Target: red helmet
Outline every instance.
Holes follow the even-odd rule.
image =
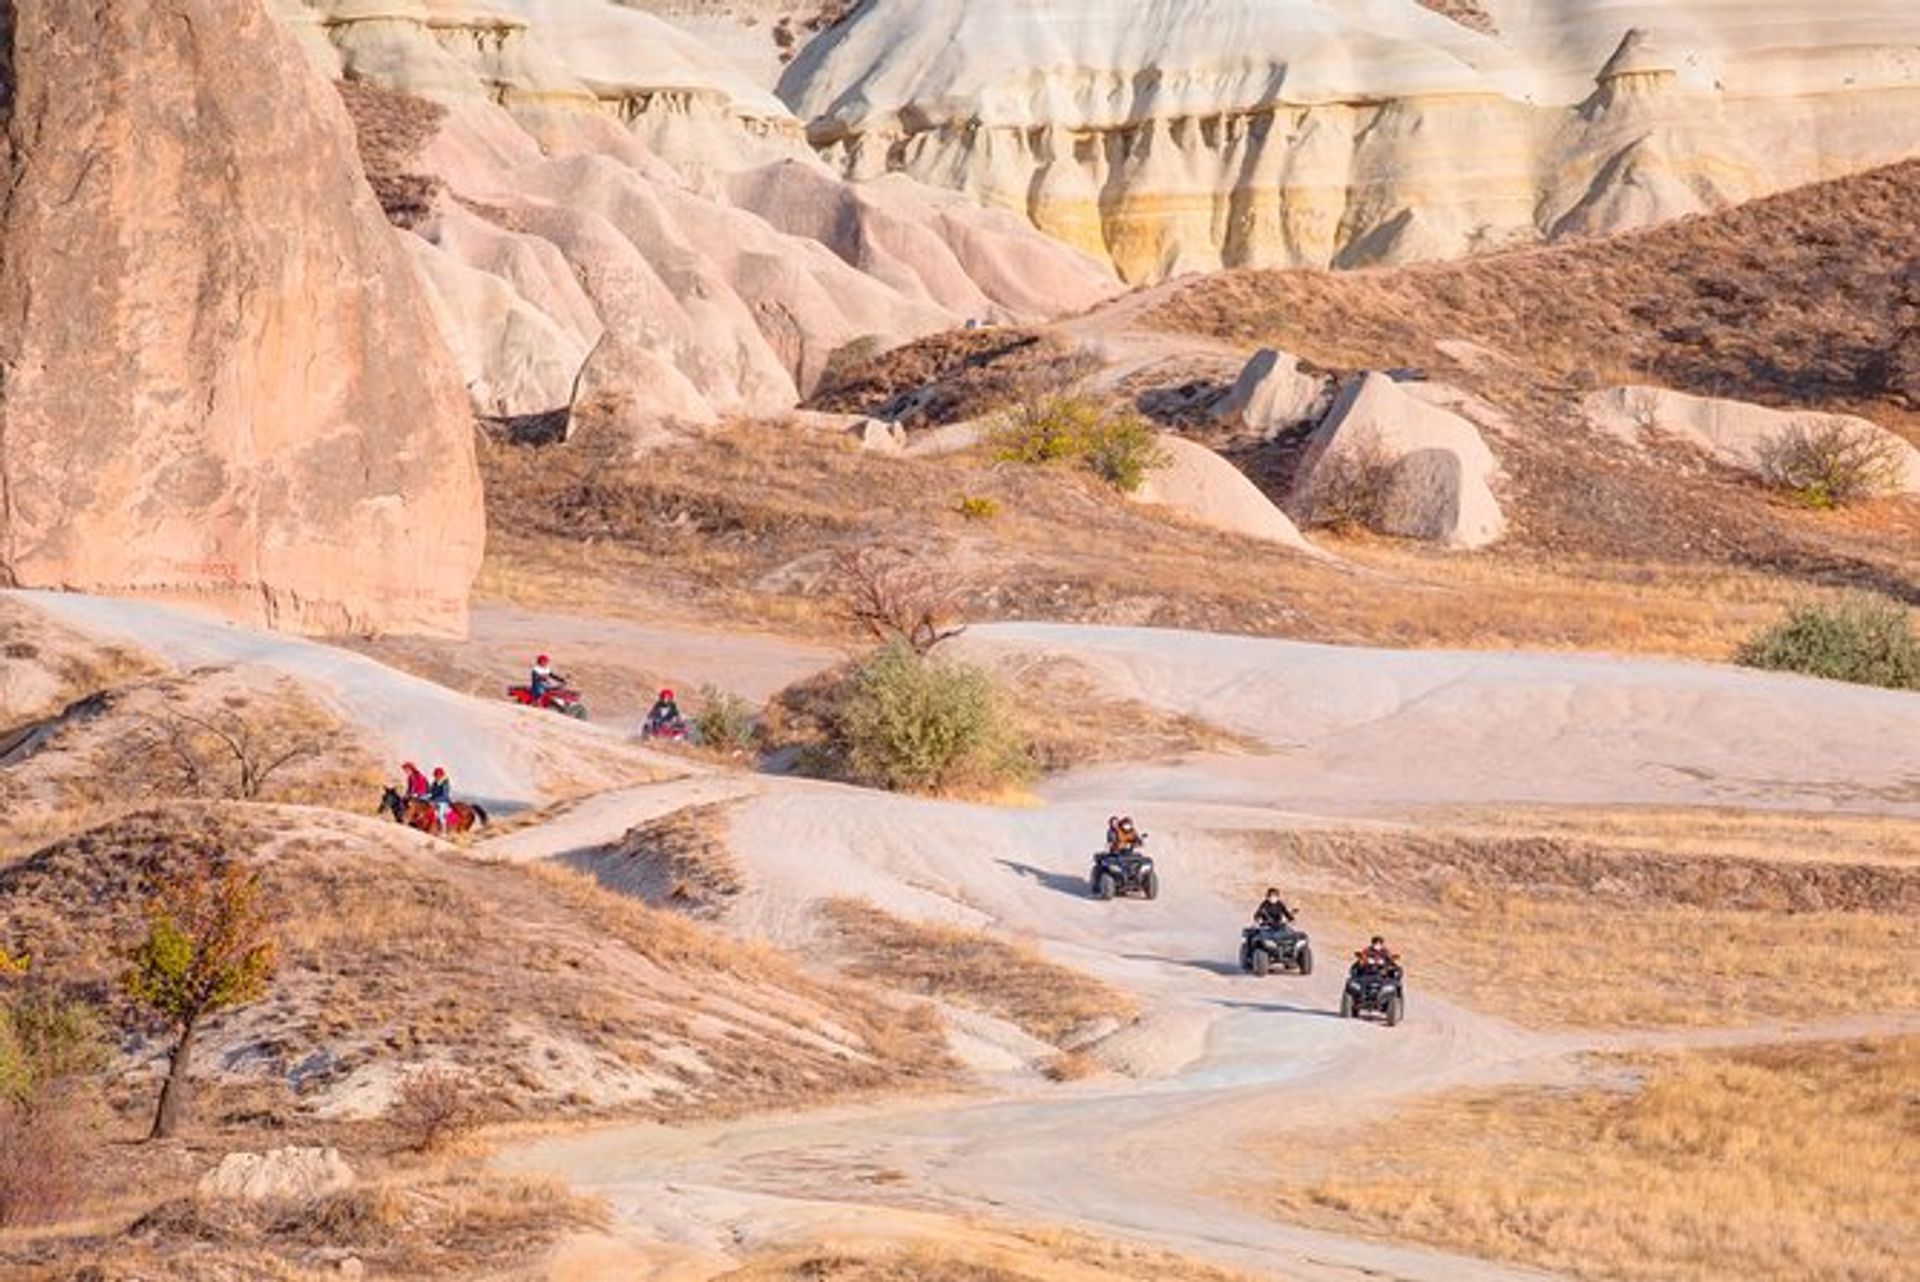
[[[659,693],[659,700],[671,702],[675,700],[674,692],[670,689],[662,689]]]
[[[437,767],[432,771],[434,778],[444,778],[447,772],[441,767]]]
[[[416,764],[410,761],[408,761],[403,763],[403,770],[411,772],[417,770]]]
[[[545,666],[550,663],[549,655],[541,654],[537,656],[535,661],[537,665]]]

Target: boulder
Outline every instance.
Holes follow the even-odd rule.
[[[329,1147],[287,1147],[260,1152],[231,1152],[201,1178],[197,1187],[200,1196],[254,1202],[303,1203],[353,1187],[355,1174],[336,1149]]]
[[[1378,496],[1380,532],[1466,549],[1483,547],[1499,539],[1506,525],[1491,485],[1498,463],[1474,423],[1449,409],[1410,392],[1382,373],[1369,373],[1349,381],[1339,393],[1323,425],[1315,432],[1300,470],[1294,501],[1300,510],[1309,509],[1338,468],[1372,467],[1384,491]]]
[[[850,429],[850,433],[864,451],[900,456],[905,451],[907,440],[905,429],[898,423],[872,418],[864,418]]]
[[[1163,434],[1159,439],[1170,458],[1166,466],[1151,470],[1133,498],[1143,503],[1167,508],[1192,522],[1205,527],[1318,555],[1292,522],[1242,471],[1212,450],[1178,436]]]
[[[15,0],[0,33],[0,114],[0,389],[0,583],[194,599],[251,622],[312,631],[460,631],[482,551],[484,515],[466,396],[409,264],[365,179],[339,98],[256,0],[160,0],[144,5]]]
[[[1214,410],[1215,417],[1236,423],[1269,439],[1289,429],[1317,418],[1327,409],[1331,380],[1300,371],[1297,357],[1268,347],[1256,353],[1246,364],[1229,394]]]
[[[1640,446],[1651,433],[1692,444],[1724,464],[1757,475],[1761,470],[1764,451],[1789,431],[1837,428],[1881,439],[1901,459],[1898,485],[1905,493],[1920,494],[1920,451],[1893,433],[1865,419],[1854,416],[1804,411],[1782,411],[1735,400],[1700,397],[1651,386],[1621,386],[1592,393],[1582,405],[1591,425],[1631,445]]]

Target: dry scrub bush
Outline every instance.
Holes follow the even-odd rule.
[[[1808,603],[1792,608],[1785,618],[1750,638],[1737,650],[1736,659],[1741,665],[1893,689],[1920,689],[1920,639],[1916,639],[1906,609],[1896,603],[1869,597],[1854,597],[1835,604]]]
[[[848,773],[855,781],[895,790],[938,792],[973,789],[987,790],[1023,781],[1031,771],[1031,759],[1003,697],[990,674],[975,665],[937,662],[898,641],[877,652],[854,672],[835,714],[834,737]]]
[[[29,987],[0,1004],[0,1228],[56,1220],[76,1208],[85,1190],[85,1141],[92,1099],[82,1088],[85,1079],[106,1067],[108,1047],[93,1008],[40,987]]]
[[[468,1075],[449,1068],[431,1067],[411,1071],[398,1085],[386,1118],[409,1150],[419,1153],[441,1152],[467,1137],[479,1124],[483,1112],[479,1095]]]
[[[918,654],[925,654],[939,642],[962,633],[957,584],[951,576],[929,564],[900,553],[871,548],[862,548],[839,553],[833,564],[844,617],[884,644],[902,642]]]
[[[700,689],[701,707],[691,721],[699,743],[722,752],[738,754],[751,751],[757,741],[753,707],[743,697],[710,684]]]
[[[60,1219],[75,1210],[85,1191],[85,1157],[81,1147],[81,1130],[71,1106],[63,1101],[41,1101],[30,1105],[12,1101],[0,1101],[0,1228],[47,1222]]]
[[[1870,425],[1835,420],[1795,421],[1761,446],[1758,452],[1760,473],[1765,483],[1807,507],[1825,509],[1887,495],[1897,489],[1904,474],[1905,452],[1900,441]]]
[[[1313,467],[1302,505],[1302,519],[1309,526],[1339,530],[1376,530],[1382,527],[1394,481],[1396,460],[1375,437],[1370,436],[1327,452]]]
[[[1170,459],[1153,426],[1136,414],[1081,395],[1063,393],[1029,397],[1004,414],[989,434],[989,445],[998,460],[1034,466],[1069,461],[1085,466],[1103,481],[1126,494],[1139,489],[1149,471],[1165,466]]]
[[[123,756],[140,758],[150,790],[171,796],[256,800],[276,777],[327,755],[329,741],[322,720],[296,695],[282,687],[276,696],[290,701],[286,709],[262,709],[235,695],[203,711],[187,711],[175,705],[146,720],[144,726],[129,737]]]

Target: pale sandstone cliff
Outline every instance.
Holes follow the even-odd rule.
[[[1920,7],[1907,0],[1659,0],[1487,0],[1489,34],[1409,0],[872,0],[804,51],[779,86],[819,146],[849,175],[900,171],[1027,214],[1036,225],[1113,262],[1132,280],[1224,266],[1356,266],[1445,257],[1529,241],[1625,230],[1920,154]]]
[[[14,584],[195,598],[252,621],[315,630],[461,629],[485,534],[469,412],[409,264],[362,177],[339,100],[255,0],[113,0],[95,5],[9,0],[0,71],[0,343],[0,576]]]

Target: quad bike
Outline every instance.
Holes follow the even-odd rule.
[[[587,711],[581,696],[577,691],[563,685],[550,687],[537,697],[533,694],[530,686],[524,685],[508,686],[507,695],[513,701],[524,706],[549,709],[580,720],[587,720]]]
[[[687,742],[689,738],[689,728],[683,718],[657,718],[649,717],[642,730],[642,737],[646,739],[670,742]]]
[[[1376,1014],[1382,1016],[1388,1026],[1398,1025],[1404,1014],[1404,998],[1401,969],[1397,966],[1371,966],[1355,964],[1350,971],[1341,1000],[1340,1014],[1344,1019]]]
[[[1244,928],[1240,956],[1241,970],[1262,977],[1275,968],[1290,970],[1303,976],[1311,975],[1313,967],[1313,957],[1308,935],[1287,925],[1274,926],[1257,925]]]
[[[1157,899],[1159,884],[1152,857],[1136,847],[1125,851],[1103,850],[1095,855],[1090,878],[1090,889],[1094,899],[1109,900],[1118,895],[1138,894],[1149,900]]]

